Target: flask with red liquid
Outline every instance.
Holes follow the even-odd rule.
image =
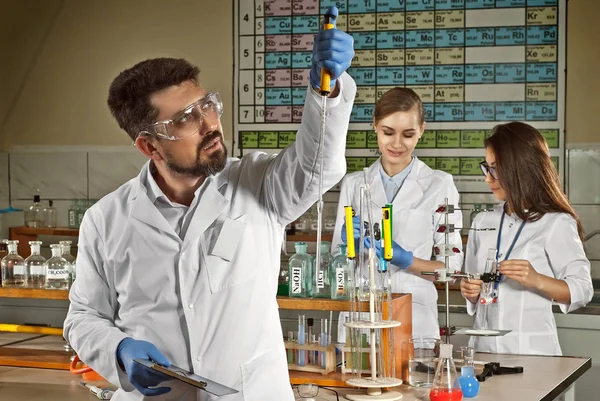
[[[455,366],[452,357],[452,352],[453,346],[450,344],[442,344],[440,348],[440,357],[435,374],[432,388],[430,392],[430,401],[460,401],[463,399],[463,395],[458,378]]]

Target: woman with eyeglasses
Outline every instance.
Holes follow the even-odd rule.
[[[366,173],[371,195],[373,219],[382,220],[382,207],[389,203],[393,205],[392,214],[393,226],[393,257],[389,265],[393,293],[412,293],[412,328],[414,337],[440,338],[437,307],[437,291],[429,276],[422,275],[421,272],[430,272],[444,267],[443,256],[432,257],[433,246],[444,243],[444,232],[438,232],[439,224],[443,224],[443,214],[435,213],[447,198],[450,205],[458,206],[459,195],[451,175],[431,168],[414,156],[413,152],[425,130],[424,108],[420,98],[412,89],[396,87],[383,94],[375,106],[373,125],[381,157],[369,167]],[[338,205],[337,218],[332,244],[334,250],[340,242],[346,242],[346,233],[344,219],[344,206],[352,205],[357,215],[353,221],[355,238],[359,238],[359,229],[367,216],[359,216],[360,188],[365,182],[365,174],[361,171],[346,176],[342,183]],[[455,230],[450,236],[451,244],[462,250],[462,241],[459,233],[462,226],[462,216],[459,210],[449,216],[449,223],[454,224]],[[455,270],[461,270],[463,255],[459,253],[450,259],[450,267]],[[343,324],[338,325],[338,342],[345,338]],[[371,245],[367,236],[364,243],[367,247]],[[343,323],[345,315],[341,314],[339,322]],[[380,257],[379,243],[375,249]]]
[[[484,302],[480,300],[482,280],[462,280],[461,293],[466,298],[468,313],[475,316],[474,329],[511,330],[504,336],[472,337],[476,351],[498,353],[562,355],[552,308],[553,301],[558,303],[562,312],[567,313],[586,305],[594,295],[590,272],[590,263],[585,254],[582,243],[583,232],[581,223],[562,190],[557,171],[551,160],[546,142],[536,129],[524,123],[513,122],[496,126],[491,137],[485,140],[486,155],[481,167],[491,191],[502,204],[492,211],[478,214],[472,224],[465,255],[465,272],[482,274],[490,248],[495,250],[499,282],[493,285],[493,301]]]

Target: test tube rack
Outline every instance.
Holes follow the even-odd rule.
[[[320,367],[320,365],[311,364],[307,364],[303,366],[288,363],[288,370],[317,373],[324,375],[326,375],[336,370],[336,355],[335,346],[331,344],[327,346],[323,346],[316,344],[299,344],[295,342],[285,341],[284,343],[286,350],[307,351],[316,351],[320,353],[325,353],[326,363],[324,368]]]

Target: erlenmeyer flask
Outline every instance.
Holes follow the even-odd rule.
[[[457,375],[454,363],[452,357],[453,344],[442,344],[440,347],[440,358],[437,366],[432,388],[430,392],[430,401],[460,401],[463,399],[463,395]]]

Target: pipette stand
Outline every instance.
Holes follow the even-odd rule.
[[[389,320],[383,320],[382,300],[384,296],[381,288],[377,289],[376,274],[382,274],[387,281],[379,281],[390,287],[389,271],[383,272],[376,270],[378,259],[373,248],[369,249],[367,261],[363,256],[364,244],[363,229],[361,233],[359,240],[360,248],[358,254],[360,283],[355,278],[353,282],[359,286],[358,294],[351,294],[351,302],[355,304],[352,310],[356,311],[360,310],[359,303],[368,296],[369,305],[368,320],[361,320],[361,314],[351,313],[351,320],[345,323],[346,327],[350,328],[352,352],[352,357],[355,361],[362,359],[362,345],[357,341],[360,336],[360,330],[369,331],[370,344],[370,374],[366,375],[353,362],[353,378],[345,382],[352,387],[366,388],[366,394],[345,395],[350,401],[366,401],[379,400],[394,401],[402,399],[402,394],[395,391],[383,391],[383,389],[397,387],[404,382],[396,377],[394,347],[383,347],[383,338],[393,339],[393,328],[400,326],[402,322],[391,320],[391,314],[387,314]],[[361,187],[361,204],[359,213],[361,219],[368,218],[368,231],[370,232],[371,244],[374,244],[373,227],[375,222],[372,215],[370,194],[365,173],[365,185]],[[367,215],[363,215],[363,205],[366,205],[366,211]],[[381,294],[376,301],[376,294]],[[368,273],[368,278],[362,274]],[[361,283],[364,278],[366,284]],[[392,299],[386,299],[389,303]]]

